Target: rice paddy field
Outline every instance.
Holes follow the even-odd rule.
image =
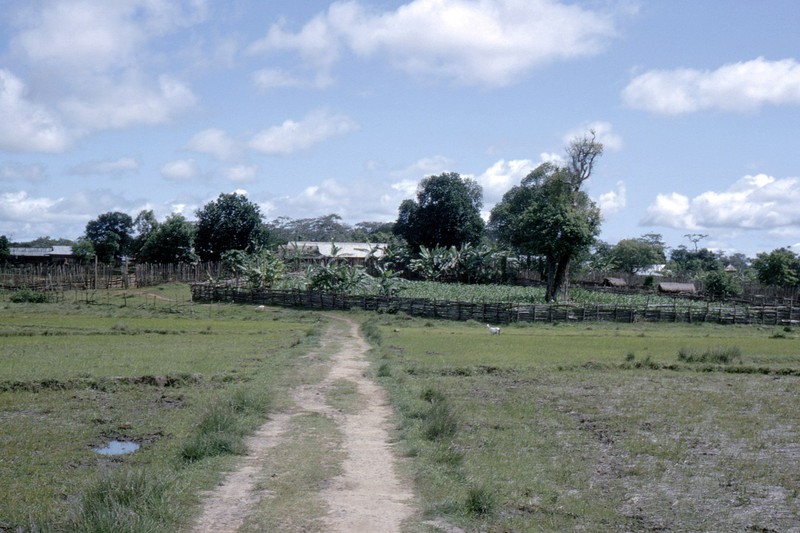
[[[374,353],[375,374],[389,391],[398,417],[398,447],[409,460],[409,476],[414,479],[423,511],[433,528],[445,522],[470,531],[793,531],[800,527],[800,332],[789,328],[656,324],[606,324],[511,326],[492,336],[484,324],[443,322],[383,316],[367,320],[363,330],[379,346]]]

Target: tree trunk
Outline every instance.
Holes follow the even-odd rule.
[[[547,258],[547,281],[545,298],[546,302],[558,301],[558,294],[565,281],[569,266],[570,258],[568,257],[557,257]]]

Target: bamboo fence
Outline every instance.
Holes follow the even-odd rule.
[[[563,322],[667,322],[680,323],[751,324],[781,326],[800,324],[800,305],[747,305],[719,302],[687,302],[676,299],[673,305],[618,306],[614,305],[564,305],[550,304],[524,305],[509,303],[466,302],[396,297],[351,295],[313,291],[260,289],[250,290],[211,284],[194,284],[191,288],[193,302],[228,302],[258,305],[272,305],[309,308],[323,310],[344,310],[359,309],[384,313],[402,312],[411,316],[444,319],[458,321],[473,320],[483,323],[507,324],[514,322],[546,323]]]

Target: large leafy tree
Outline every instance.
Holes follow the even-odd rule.
[[[690,277],[701,277],[709,272],[718,271],[722,269],[724,265],[717,254],[706,248],[702,248],[698,250],[690,250],[684,246],[680,246],[671,251],[669,268],[679,276]]]
[[[5,264],[10,258],[10,249],[9,242],[8,238],[4,235],[0,235],[0,265]]]
[[[641,238],[620,240],[613,248],[611,252],[612,269],[632,274],[637,271],[652,265],[665,262],[664,248],[659,239],[655,242],[646,236]]]
[[[239,250],[254,251],[266,243],[267,233],[261,219],[261,214],[258,205],[249,201],[245,195],[235,193],[223,194],[197,211],[197,226],[195,240],[195,250],[201,260],[210,261],[218,261],[226,250]]]
[[[567,164],[560,166],[550,163],[544,163],[535,169],[516,186],[509,190],[491,212],[490,223],[500,241],[524,255],[544,257],[546,284],[545,298],[548,302],[556,300],[567,278],[570,262],[577,254],[591,245],[599,232],[601,218],[599,210],[595,204],[581,188],[583,182],[590,177],[597,157],[602,154],[602,144],[597,142],[593,134],[573,140],[567,150]]]
[[[85,231],[85,237],[92,245],[99,261],[106,263],[111,263],[131,253],[133,238],[134,221],[129,215],[121,212],[108,212],[87,223]]]
[[[478,244],[483,234],[484,223],[480,215],[482,204],[482,189],[476,181],[468,178],[462,178],[458,173],[445,173],[440,175],[427,177],[420,182],[417,191],[417,200],[404,200],[399,207],[398,219],[394,226],[395,234],[404,238],[415,252],[423,246],[429,248],[454,246],[459,247],[466,243]]]
[[[140,262],[159,263],[188,263],[196,260],[193,251],[194,228],[181,214],[172,214],[162,223],[157,225],[147,233],[147,237],[141,247],[138,257]]]
[[[767,253],[759,253],[753,261],[752,265],[756,273],[758,281],[766,285],[782,287],[791,287],[800,284],[800,257],[787,248],[780,248]]]

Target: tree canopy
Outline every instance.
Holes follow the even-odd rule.
[[[100,215],[95,219],[87,223],[85,233],[86,238],[92,245],[99,261],[106,263],[111,263],[131,253],[131,246],[133,242],[133,235],[134,221],[128,214],[120,212],[109,212]]]
[[[192,226],[181,214],[172,214],[163,223],[157,224],[148,231],[137,258],[140,262],[159,263],[187,263],[195,260],[193,249],[194,231]]]
[[[423,246],[429,248],[454,246],[459,247],[467,243],[476,244],[480,242],[485,225],[480,215],[483,194],[481,186],[474,180],[462,177],[457,173],[444,173],[437,176],[430,176],[422,180],[417,188],[417,200],[406,200],[401,203],[394,229],[395,234],[405,239],[413,250],[417,251]]]
[[[602,144],[597,142],[593,134],[573,140],[567,150],[568,163],[562,167],[549,162],[540,165],[522,180],[521,184],[509,190],[491,212],[490,225],[502,243],[509,245],[520,254],[544,257],[547,280],[546,301],[555,300],[566,279],[570,262],[577,253],[591,245],[599,233],[601,217],[596,205],[580,187],[584,181],[590,177],[596,158],[602,154]]]
[[[217,199],[197,210],[197,226],[195,240],[195,250],[202,261],[218,261],[226,250],[240,250],[253,251],[266,243],[267,234],[261,219],[260,209],[257,204],[249,201],[245,195],[236,193],[226,194],[222,193]]]
[[[782,287],[791,287],[800,284],[800,257],[787,248],[780,248],[767,253],[759,253],[753,261],[752,265],[755,270],[758,281],[766,285]]]
[[[612,268],[616,270],[632,274],[651,265],[665,263],[664,245],[660,242],[660,235],[657,243],[645,236],[641,238],[620,240],[610,251]]]

